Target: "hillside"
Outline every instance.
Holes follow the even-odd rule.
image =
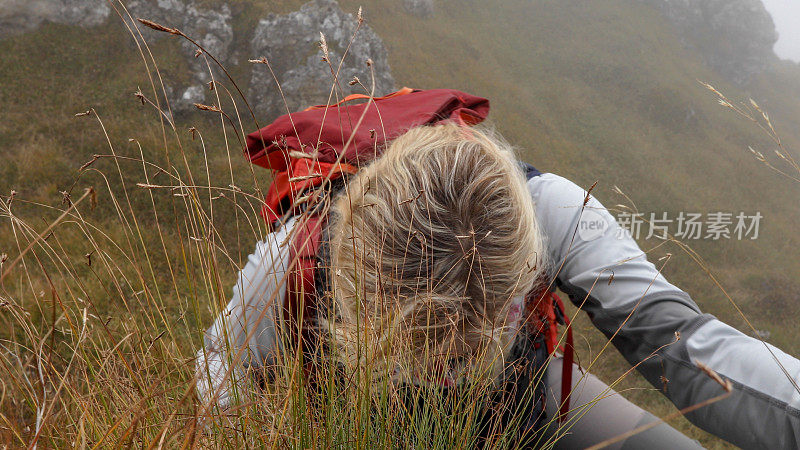
[[[685,47],[676,36],[680,33],[654,9],[632,2],[603,0],[595,2],[503,2],[494,6],[489,17],[479,8],[459,8],[455,2],[437,2],[437,15],[407,24],[394,20],[403,11],[362,2],[372,25],[389,44],[390,63],[395,77],[402,85],[433,87],[454,86],[492,99],[492,121],[520,150],[524,158],[541,169],[561,174],[586,187],[598,182],[595,194],[608,208],[627,200],[611,191],[616,184],[644,213],[667,211],[672,218],[679,212],[761,211],[765,218],[757,241],[685,241],[698,252],[756,329],[770,331],[770,342],[797,356],[800,344],[794,331],[800,290],[796,275],[800,267],[791,255],[800,241],[794,225],[800,217],[796,203],[798,185],[770,171],[747,150],[748,145],[772,155],[773,146],[758,128],[717,104],[716,97],[697,82],[707,81],[735,100],[755,99],[769,113],[787,149],[798,149],[798,127],[793,122],[800,112],[796,91],[800,83],[800,68],[794,63],[780,63],[775,73],[763,73],[743,88],[707,66],[701,54]],[[639,240],[644,250],[655,248],[648,258],[654,261],[669,253],[673,255],[664,270],[666,277],[689,292],[703,309],[747,332],[748,328],[722,293],[687,254],[675,246],[660,246],[652,240]],[[635,392],[630,396],[664,414],[672,408],[655,393]],[[626,363],[616,355],[602,362],[607,382],[622,374]],[[584,318],[581,325],[595,351],[605,341]],[[622,383],[625,388],[647,387],[645,382]]]
[[[797,196],[800,185],[771,171],[747,149],[752,147],[783,168],[766,133],[718,103],[716,96],[697,81],[707,82],[737,102],[753,99],[768,113],[786,149],[796,155],[800,144],[800,101],[800,66],[767,56],[756,60],[761,69],[743,78],[729,76],[736,64],[713,65],[708,58],[708,42],[687,41],[679,25],[647,2],[627,0],[563,1],[496,0],[490,2],[442,0],[414,15],[401,2],[340,0],[341,10],[354,14],[362,5],[371,38],[355,55],[375,55],[381,91],[392,87],[457,88],[492,100],[491,123],[519,149],[521,157],[542,170],[560,174],[587,188],[597,181],[595,195],[610,209],[632,201],[641,213],[660,213],[761,212],[759,239],[687,240],[756,329],[768,332],[768,341],[794,355],[800,355],[800,339],[794,331],[799,313],[800,263],[793,256],[800,241],[795,225],[800,219]],[[29,231],[3,214],[0,251],[13,258],[59,214],[64,190],[71,190],[74,201],[89,184],[98,188],[98,207],[85,216],[117,242],[128,242],[127,252],[141,269],[140,282],[165,312],[162,321],[181,324],[153,348],[190,359],[214,308],[199,307],[197,315],[187,314],[189,302],[212,298],[222,302],[255,237],[265,233],[252,205],[240,207],[208,200],[212,216],[236,215],[236,220],[217,220],[215,242],[226,254],[212,264],[214,275],[202,282],[186,249],[202,229],[184,209],[182,198],[163,192],[135,187],[148,175],[155,179],[159,171],[135,162],[102,158],[79,174],[79,168],[96,154],[114,154],[153,161],[198,184],[233,185],[255,195],[269,178],[263,171],[252,174],[239,154],[237,134],[256,128],[241,100],[235,113],[228,92],[236,99],[235,88],[215,69],[221,87],[197,99],[222,106],[244,127],[221,126],[219,116],[177,105],[191,86],[207,81],[202,58],[194,59],[184,43],[141,27],[167,86],[176,86],[166,98],[175,105],[175,134],[150,105],[144,105],[132,94],[140,89],[150,102],[164,103],[150,86],[160,84],[152,63],[145,64],[124,22],[110,9],[107,18],[78,26],[50,22],[0,39],[0,159],[0,195],[15,191],[13,212],[35,228]],[[259,125],[268,122],[282,102],[269,77],[256,75],[247,60],[276,47],[272,44],[253,45],[260,18],[297,11],[304,2],[287,0],[274,8],[257,1],[235,0],[221,13],[231,31],[220,38],[223,60],[244,93],[254,100]],[[653,261],[671,253],[664,271],[667,278],[690,293],[701,308],[745,332],[753,334],[727,298],[697,263],[677,245],[642,238],[639,242]],[[78,275],[89,277],[82,288],[100,298],[117,288],[133,301],[134,283],[121,287],[81,264],[89,249],[75,226],[55,233],[57,244]],[[32,311],[32,321],[47,330],[51,312],[50,282],[17,274],[3,285],[3,297]],[[328,90],[312,90],[316,77],[291,72],[295,67],[318,62],[317,30],[296,36],[297,61],[279,69],[279,79],[290,78],[301,87],[291,101],[304,105]],[[620,386],[630,398],[662,416],[673,408],[638,377],[630,376]],[[115,318],[108,327],[122,334],[127,322],[144,322],[128,304],[95,302],[95,315]],[[578,323],[583,358],[588,359],[604,340],[583,317]],[[608,353],[600,360],[600,376],[609,382],[627,370],[622,358]],[[164,376],[162,382],[187,379],[187,368],[180,365],[161,367],[155,359],[147,369]],[[681,421],[672,424],[711,447],[726,445]],[[3,403],[1,411],[21,424],[30,422],[32,414]],[[333,53],[340,56],[350,33],[328,33]],[[151,323],[138,328],[154,342],[161,328]],[[213,22],[203,8],[215,2],[196,1],[196,17]],[[343,76],[370,79],[363,66]],[[125,202],[142,214],[134,225]],[[66,272],[55,278],[74,288]],[[158,19],[168,26],[178,17],[167,15]],[[98,116],[74,116],[93,107]],[[8,335],[25,331],[9,325]],[[109,271],[123,278],[127,269]],[[617,185],[629,198],[612,192]],[[196,126],[200,139],[187,131]]]

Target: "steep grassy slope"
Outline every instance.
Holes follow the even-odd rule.
[[[746,92],[727,84],[703,66],[696,55],[683,48],[659,15],[646,7],[619,1],[581,2],[512,2],[495,4],[490,15],[477,4],[467,8],[443,2],[434,18],[409,22],[396,20],[403,13],[388,7],[367,6],[368,18],[390,44],[393,70],[400,83],[428,87],[454,86],[490,97],[493,102],[493,123],[521,149],[525,158],[546,170],[562,174],[586,186],[598,181],[598,195],[609,207],[624,200],[610,195],[613,184],[626,191],[643,211],[761,211],[765,216],[763,234],[756,242],[689,242],[711,261],[717,271],[733,271],[737,276],[745,265],[766,276],[796,274],[797,264],[779,250],[798,244],[792,225],[798,218],[798,209],[791,206],[797,186],[774,175],[750,155],[746,146],[772,150],[759,130],[717,105],[716,99],[696,81],[708,81],[735,99],[793,99],[781,94],[795,88],[772,77],[761,80],[760,91]],[[779,111],[771,110],[779,131],[790,148],[796,140],[791,122],[799,107],[785,100]],[[755,258],[771,270],[749,264]],[[686,261],[677,261],[672,266],[685,266]]]
[[[364,3],[369,21],[389,43],[392,68],[398,83],[416,87],[456,87],[488,97],[493,101],[492,121],[518,147],[525,158],[542,169],[561,174],[587,187],[598,180],[597,197],[609,207],[628,201],[611,190],[618,185],[644,213],[667,211],[672,218],[679,212],[760,211],[764,215],[760,237],[754,241],[687,241],[703,258],[756,328],[771,331],[770,341],[794,354],[800,353],[800,341],[795,333],[800,266],[794,255],[800,239],[795,226],[800,216],[796,201],[799,185],[780,177],[755,160],[746,148],[750,145],[768,155],[775,147],[758,128],[717,104],[715,96],[697,82],[708,81],[733,99],[744,100],[751,96],[769,111],[787,148],[799,148],[795,120],[800,110],[796,94],[800,72],[796,65],[785,64],[777,74],[764,75],[745,90],[729,84],[704,66],[700,57],[684,47],[660,14],[646,6],[619,0],[549,2],[513,1],[495,2],[438,2],[436,15],[427,19],[405,20],[400,6],[387,6],[378,2],[342,2],[353,8]],[[747,332],[749,328],[704,272],[680,248],[659,246],[649,254],[652,261],[672,252],[673,256],[664,270],[668,278],[691,294],[702,308]],[[632,398],[662,414],[670,409],[655,393],[631,392]],[[622,358],[609,358],[602,362],[603,377],[610,382],[623,372]],[[585,319],[581,324],[595,352],[603,341]],[[655,248],[659,241],[641,240],[643,249]],[[623,382],[629,388],[647,387],[646,382]],[[705,445],[714,441],[704,436]]]
[[[368,19],[390,45],[390,62],[398,83],[416,87],[456,87],[491,98],[493,106],[492,119],[496,127],[521,149],[522,156],[540,168],[566,176],[587,187],[598,180],[597,197],[609,207],[628,201],[611,191],[614,184],[627,193],[643,213],[667,211],[672,218],[679,212],[759,211],[764,215],[760,237],[754,241],[686,241],[701,255],[756,328],[771,331],[770,341],[796,355],[800,348],[793,324],[800,310],[797,302],[800,286],[796,279],[800,266],[793,256],[800,240],[795,227],[800,215],[796,202],[799,185],[773,173],[751,156],[748,145],[770,154],[775,147],[757,127],[717,104],[716,97],[697,82],[708,81],[733,99],[755,98],[769,112],[787,148],[796,149],[799,137],[794,121],[800,111],[796,93],[800,72],[795,64],[785,64],[778,73],[764,75],[745,90],[729,84],[703,65],[700,56],[685,48],[658,12],[634,2],[603,0],[594,2],[505,1],[488,3],[438,2],[436,15],[428,19],[404,20],[401,7],[372,2],[342,2],[355,9],[357,3],[365,4]],[[747,332],[749,328],[704,272],[677,246],[657,247],[658,241],[641,239],[643,249],[657,248],[649,254],[652,261],[672,252],[673,256],[664,270],[668,278],[688,291],[702,308]],[[670,409],[656,394],[634,393],[630,396],[662,413]],[[624,365],[619,358],[603,361],[603,376],[610,382],[622,373]],[[581,323],[595,351],[603,341],[586,321]],[[623,382],[626,387],[647,387],[646,382]]]
[[[800,262],[793,258],[800,240],[794,226],[800,219],[796,200],[799,186],[771,172],[747,151],[748,145],[771,155],[772,145],[760,130],[717,104],[715,97],[696,81],[708,81],[734,99],[754,98],[769,111],[787,148],[800,149],[800,135],[792,121],[800,115],[800,69],[788,63],[754,81],[746,90],[729,84],[704,66],[699,56],[684,46],[659,14],[651,8],[624,0],[568,1],[439,1],[434,16],[422,20],[406,15],[398,2],[343,0],[342,7],[354,12],[362,4],[369,23],[388,45],[392,71],[399,84],[420,88],[455,87],[492,99],[492,123],[519,148],[523,157],[543,170],[559,173],[586,187],[597,181],[596,196],[609,207],[627,201],[610,189],[618,185],[643,212],[730,212],[763,213],[758,240],[689,241],[757,329],[770,331],[769,341],[795,355],[800,354],[800,340],[794,332],[798,308]],[[137,157],[139,148],[126,140],[133,137],[141,142],[147,159],[161,163],[176,156],[177,139],[164,132],[154,109],[141,106],[131,94],[139,87],[153,100],[140,56],[120,22],[90,30],[48,25],[37,32],[0,41],[0,105],[0,194],[16,189],[19,199],[59,205],[62,190],[70,188],[78,168],[95,154],[111,152],[94,118],[73,116],[93,106],[102,119],[118,154]],[[745,323],[700,267],[675,245],[659,246],[655,240],[640,241],[653,260],[672,252],[665,271],[669,279],[689,292],[703,309],[746,331]],[[205,137],[212,180],[224,179],[232,169],[239,186],[252,189],[255,184],[241,158],[229,169],[218,122],[197,113],[177,120],[188,167],[202,167],[203,150],[186,130],[194,124]],[[235,221],[219,223],[221,239],[232,259],[220,265],[220,284],[211,290],[222,299],[256,232],[240,231]],[[154,52],[166,79],[187,78],[188,68],[174,39],[155,42]],[[661,415],[672,407],[638,378],[628,377],[620,387],[633,389],[629,396]],[[181,317],[187,323],[172,338],[188,356],[200,341],[196,331],[209,317]],[[176,316],[186,311],[179,298],[193,283],[187,278],[184,284],[163,287],[163,306]],[[118,220],[110,197],[102,193],[92,218],[113,228]],[[600,374],[609,382],[624,372],[625,363],[610,353],[600,361]],[[174,197],[162,195],[156,199],[161,220],[173,224],[183,216],[174,212]],[[585,360],[603,341],[584,319],[577,324],[590,346],[581,351]],[[39,223],[56,215],[17,202],[20,214]],[[16,255],[13,234],[0,228],[0,251]],[[180,234],[172,232],[162,250],[172,255],[180,255]],[[144,179],[140,167],[122,165],[129,186]],[[154,248],[162,246],[151,219],[141,231]],[[130,195],[135,206],[151,209],[149,197],[133,187]],[[92,171],[78,180],[78,186],[105,184],[101,175]],[[710,445],[722,445],[683,422],[676,425]],[[65,231],[64,246],[77,256],[86,253]],[[94,165],[108,176],[117,176],[113,163],[104,159]],[[253,27],[253,14],[239,14],[237,27]],[[98,305],[104,313],[130,312],[120,305]],[[166,280],[166,266],[154,268],[154,280]],[[233,68],[245,86],[249,67]],[[234,7],[246,12],[251,2],[241,1]],[[221,205],[217,214],[234,213]],[[259,3],[256,7],[263,12],[272,8]],[[102,292],[102,283],[90,288]],[[35,290],[46,286],[40,279]]]

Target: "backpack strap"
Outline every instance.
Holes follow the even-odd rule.
[[[347,96],[342,100],[334,104],[330,105],[318,105],[309,107],[304,110],[305,111],[328,108],[329,107],[338,107],[341,105],[350,101],[361,99],[362,100],[368,100],[371,98],[369,95],[361,94],[352,94]],[[412,88],[404,87],[400,90],[381,97],[374,97],[373,100],[378,101],[387,99],[401,95],[405,95],[413,92],[414,90]]]
[[[561,405],[559,411],[559,424],[566,420],[569,409],[571,389],[572,389],[572,366],[574,362],[574,347],[573,334],[570,320],[565,311],[564,305],[562,299],[554,292],[549,293],[553,300],[557,313],[557,319],[561,317],[561,323],[566,327],[566,340],[563,349],[562,377],[561,396]]]
[[[548,352],[552,355],[556,350],[559,339],[558,330],[558,324],[564,325],[566,329],[566,338],[564,346],[560,349],[563,355],[561,397],[558,420],[561,424],[566,418],[570,403],[569,399],[572,386],[572,366],[574,362],[574,345],[572,329],[569,318],[565,312],[564,304],[560,297],[552,290],[543,294],[539,293],[528,298],[528,309],[534,315],[529,322],[533,327],[535,332],[539,332],[544,334]],[[540,176],[542,172],[526,162],[520,162],[520,168],[525,174],[527,180]]]
[[[543,293],[539,291],[528,297],[526,301],[526,307],[528,311],[527,324],[531,333],[543,335],[548,354],[553,355],[556,350],[561,350],[563,354],[561,397],[561,404],[559,410],[559,422],[563,422],[569,409],[569,400],[572,384],[572,367],[574,360],[574,347],[572,329],[569,319],[565,312],[563,303],[559,296],[553,291],[547,291]],[[564,346],[558,347],[559,338],[558,325],[564,325],[566,329],[566,338]]]
[[[519,164],[520,168],[526,176],[526,180],[529,180],[535,177],[542,175],[543,173],[530,164],[525,162],[520,161]]]
[[[315,277],[317,262],[316,256],[320,245],[322,230],[327,221],[327,214],[312,212],[306,216],[298,219],[289,248],[289,258],[290,262],[286,301],[283,312],[284,321],[288,324],[288,335],[291,343],[295,343],[300,347],[295,349],[298,353],[307,355],[316,348],[316,338],[315,334],[316,326],[317,299]],[[310,369],[310,360],[306,360],[305,368],[308,375]]]
[[[357,172],[357,168],[346,163],[327,163],[316,160],[306,159],[292,159],[290,163],[290,170],[273,173],[273,181],[270,186],[261,212],[268,224],[273,224],[287,214],[292,214],[299,205],[298,198],[299,194],[305,191],[318,188],[327,180],[334,181],[348,174],[353,174]]]

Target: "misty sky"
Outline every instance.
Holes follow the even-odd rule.
[[[772,16],[779,34],[779,39],[774,48],[778,56],[785,59],[791,59],[795,61],[800,61],[800,0],[763,0],[766,7]]]

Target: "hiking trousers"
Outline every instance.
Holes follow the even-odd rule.
[[[554,418],[558,415],[561,399],[561,380],[563,359],[557,355],[550,360],[547,370],[547,384],[545,408],[549,425],[545,432],[547,439],[559,438],[555,445],[555,449],[583,449],[617,437],[660,420],[650,413],[633,404],[593,375],[579,370],[577,365],[573,364],[572,391],[570,398],[570,410],[561,425]],[[644,449],[651,450],[668,449],[675,450],[704,448],[696,441],[691,439],[665,423],[661,423],[605,447],[610,450],[621,450]]]

